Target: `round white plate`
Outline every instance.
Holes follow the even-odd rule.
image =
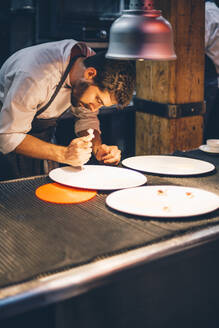
[[[133,171],[128,169],[109,166],[99,165],[84,165],[82,169],[69,166],[54,169],[49,173],[49,177],[53,180],[57,182],[65,185],[79,188],[103,190],[107,190],[120,189],[134,187],[142,185],[147,182],[147,178],[141,173]]]
[[[199,148],[200,150],[208,153],[219,154],[219,152],[211,150],[210,148],[209,150],[209,146],[205,144],[206,145],[203,145],[199,146]]]
[[[214,165],[208,162],[200,160],[183,157],[174,156],[154,155],[145,155],[141,156],[136,156],[128,158],[122,161],[122,164],[126,167],[145,172],[148,172],[158,174],[175,175],[173,176],[184,175],[194,175],[206,173],[211,171],[215,169]]]
[[[162,186],[145,186],[127,189],[113,192],[106,199],[106,204],[113,209],[126,213],[136,215],[154,217],[183,217],[199,215],[210,212],[219,208],[219,196],[211,192],[206,191],[202,189],[178,186],[160,185]]]

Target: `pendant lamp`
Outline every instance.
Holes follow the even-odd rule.
[[[113,23],[110,30],[109,45],[108,50],[106,54],[106,58],[114,59],[133,60],[142,60],[146,59],[151,60],[175,60],[176,56],[173,44],[173,35],[172,28],[169,22],[161,16],[161,10],[154,10],[154,0],[130,0],[129,9],[122,11],[122,15],[117,19]]]

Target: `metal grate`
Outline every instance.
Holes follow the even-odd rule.
[[[36,278],[42,275],[48,275],[52,273],[90,262],[100,258],[123,252],[130,249],[149,244],[190,231],[196,230],[202,227],[219,223],[219,211],[193,218],[180,220],[159,220],[132,216],[119,213],[108,208],[105,204],[105,199],[108,193],[100,193],[94,198],[84,203],[68,205],[52,204],[41,201],[35,195],[35,190],[39,186],[52,181],[47,177],[41,176],[0,183],[0,287],[4,287]],[[207,183],[211,191],[218,193],[219,174],[201,177],[183,178],[148,176],[148,184],[178,184],[199,187],[204,187]],[[177,153],[177,155],[203,159],[201,151],[186,153]],[[219,166],[219,157],[211,157],[209,161]]]

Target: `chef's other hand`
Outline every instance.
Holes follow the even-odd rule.
[[[118,148],[117,146],[109,146],[104,144],[100,144],[95,150],[95,156],[97,160],[104,163],[105,164],[111,164],[118,165],[121,159],[121,152]]]
[[[92,136],[88,135],[89,136],[86,136],[74,139],[71,142],[66,148],[65,155],[65,163],[70,165],[73,166],[81,166],[86,163],[87,163],[91,156],[92,152],[92,141],[91,143]]]

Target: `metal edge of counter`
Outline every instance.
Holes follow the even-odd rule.
[[[180,236],[154,244],[142,247],[117,255],[102,259],[96,261],[82,266],[24,283],[0,289],[0,318],[4,318],[13,315],[18,314],[36,308],[64,300],[81,294],[106,283],[107,278],[111,278],[116,274],[128,269],[133,268],[142,264],[156,260],[205,243],[217,239],[219,235],[219,226],[212,226],[198,231]]]

